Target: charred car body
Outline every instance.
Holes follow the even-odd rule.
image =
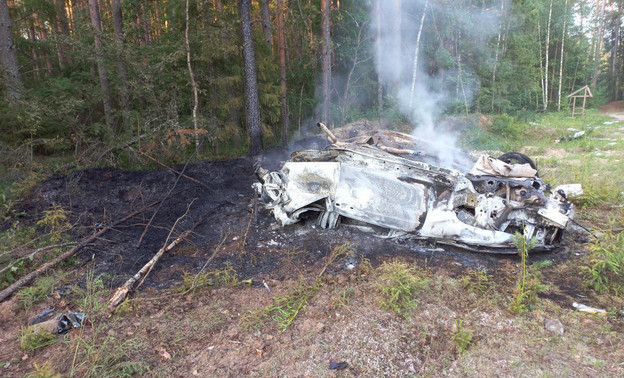
[[[467,154],[463,152],[455,153],[456,157],[443,162],[430,152],[430,145],[409,135],[390,131],[372,131],[341,142],[324,125],[320,124],[332,145],[320,150],[295,151],[279,171],[270,172],[262,168],[256,170],[260,181],[254,185],[266,207],[271,210],[276,220],[283,226],[314,217],[321,228],[333,228],[343,223],[375,230],[385,236],[426,239],[483,252],[515,253],[513,235],[518,232],[535,242],[535,250],[550,250],[559,243],[574,214],[573,205],[567,200],[566,185],[552,189],[540,179],[532,161],[522,154],[506,154],[497,159],[484,155],[480,156],[468,174],[459,172]]]

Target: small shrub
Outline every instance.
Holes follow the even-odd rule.
[[[382,308],[394,311],[401,316],[407,319],[409,316],[409,312],[417,305],[416,294],[429,286],[429,280],[421,276],[417,270],[406,263],[398,261],[394,261],[389,263],[385,262],[377,269],[380,273],[377,280],[377,285],[381,293],[381,299],[380,304]]]
[[[35,370],[27,374],[26,374],[25,378],[59,378],[62,376],[55,372],[51,365],[47,362],[42,365],[39,365],[34,361],[33,366]]]
[[[452,338],[455,343],[457,350],[459,354],[466,352],[473,341],[473,331],[463,327],[463,321],[457,318],[455,321],[456,330],[452,337]]]
[[[70,212],[64,209],[60,205],[53,204],[51,209],[44,211],[44,217],[36,223],[37,225],[46,227],[49,231],[50,235],[50,240],[53,244],[61,240],[62,233],[70,229],[71,225],[69,222],[69,218]]]
[[[207,271],[203,271],[195,275],[185,272],[182,278],[182,282],[179,289],[183,292],[191,290],[195,291],[200,288],[207,286],[228,287],[233,287],[239,284],[239,281],[234,268],[228,264],[224,268]]]
[[[582,271],[586,285],[601,293],[612,293],[618,296],[624,295],[624,233],[618,233],[607,231],[590,246],[591,255],[589,266],[582,267]]]
[[[36,304],[42,301],[53,291],[58,279],[51,276],[43,276],[32,286],[23,288],[18,291],[17,295],[19,306],[23,309],[27,310],[31,308]]]
[[[278,328],[282,333],[289,327],[301,311],[304,309],[308,302],[320,288],[320,283],[318,282],[314,285],[308,286],[310,285],[301,284],[289,294],[283,297],[274,297],[274,304],[265,309],[266,312],[272,315],[273,320],[277,323]]]
[[[278,329],[282,332],[286,331],[299,314],[305,307],[310,299],[314,296],[321,286],[319,280],[313,285],[308,285],[301,283],[296,287],[287,295],[273,298],[273,304],[262,309],[250,310],[245,313],[241,318],[241,325],[246,331],[262,329],[270,318],[277,324]]]
[[[488,273],[486,268],[480,266],[475,269],[469,268],[466,272],[461,278],[462,287],[467,290],[471,292],[482,294],[487,292],[491,289],[493,284],[492,280],[492,276]]]
[[[20,334],[20,347],[25,351],[29,352],[44,348],[57,342],[58,340],[58,336],[41,330],[37,330],[36,328],[31,326],[32,327],[22,327]]]
[[[528,252],[534,247],[535,239],[527,240],[523,235],[516,233],[514,237],[514,241],[521,259],[521,276],[518,284],[514,291],[514,297],[509,306],[509,310],[513,313],[517,315],[521,314],[533,308],[537,301],[537,293],[548,288],[540,282],[541,276],[541,272],[537,270],[530,271],[527,264],[528,256]]]

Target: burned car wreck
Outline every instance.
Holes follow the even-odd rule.
[[[307,219],[314,219],[321,228],[334,228],[343,223],[377,232],[380,236],[425,239],[481,252],[500,253],[515,253],[513,238],[516,232],[535,242],[534,250],[549,250],[560,244],[564,232],[574,215],[573,207],[567,197],[570,186],[563,186],[552,189],[541,180],[532,161],[524,155],[513,153],[502,155],[499,160],[483,154],[474,162],[465,151],[454,150],[450,158],[441,159],[429,143],[406,134],[382,130],[366,132],[341,141],[323,125],[319,124],[331,143],[325,149],[296,151],[279,171],[270,172],[260,167],[256,173],[260,180],[254,186],[266,208],[270,210],[279,224],[285,226]],[[474,164],[466,175],[466,161]]]

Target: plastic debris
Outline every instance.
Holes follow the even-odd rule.
[[[264,281],[262,282],[267,291],[268,292],[270,293],[271,291],[267,283],[265,282],[267,281]]]
[[[87,315],[83,313],[70,312],[68,313],[60,313],[56,318],[58,322],[57,326],[56,333],[63,334],[74,328],[78,328],[82,327],[82,324]]]
[[[340,362],[330,361],[329,365],[329,369],[332,370],[340,370],[344,369],[348,367],[348,363],[344,361]]]
[[[544,328],[554,333],[559,335],[563,335],[564,333],[564,327],[560,320],[558,319],[551,319],[545,318],[544,321]]]
[[[40,313],[33,318],[29,323],[29,325],[33,325],[44,322],[53,318],[55,310],[54,307],[50,307],[45,309]]]
[[[572,306],[579,311],[584,312],[595,314],[605,315],[605,317],[607,313],[606,310],[593,307],[582,304],[575,302],[573,302]]]

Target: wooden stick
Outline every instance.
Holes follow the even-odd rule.
[[[38,248],[34,250],[27,254],[17,258],[0,270],[0,274],[2,274],[9,269],[19,262],[27,258],[32,260],[35,255],[40,252],[55,248],[68,247],[66,246],[74,245],[77,243],[63,243],[59,244],[54,244]]]
[[[134,284],[148,273],[164,253],[169,251],[172,249],[185,239],[193,230],[188,230],[183,233],[167,246],[160,249],[149,262],[144,265],[135,275],[126,281],[123,285],[119,287],[109,301],[108,305],[108,309],[111,314],[113,314],[117,308],[125,299],[130,291],[133,290]]]
[[[33,280],[49,269],[53,268],[61,262],[72,256],[82,249],[87,245],[101,236],[106,232],[117,225],[126,221],[149,208],[159,203],[161,201],[156,201],[140,209],[127,215],[123,218],[106,227],[89,237],[84,239],[76,246],[49,262],[15,282],[11,285],[0,292],[0,302],[4,301],[16,292],[20,288]]]
[[[144,151],[137,150],[129,146],[127,146],[131,149],[146,157],[162,167],[167,169],[173,173],[181,176],[186,179],[195,183],[207,189],[212,191],[213,189],[209,187],[209,186],[198,180],[194,178],[182,173],[163,163],[151,156],[143,152]]]

